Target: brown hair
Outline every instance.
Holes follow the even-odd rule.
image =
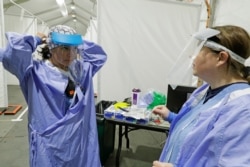
[[[231,25],[226,25],[228,26],[217,26],[212,28],[220,31],[220,33],[214,37],[212,37],[207,40],[210,40],[222,45],[238,55],[243,58],[246,59],[250,56],[250,37],[246,30],[240,27]],[[247,67],[231,58],[229,60],[229,70],[237,73],[242,77],[248,80],[249,84],[250,82],[250,76],[249,67]]]

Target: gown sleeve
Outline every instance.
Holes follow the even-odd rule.
[[[174,118],[178,115],[177,114],[173,112],[169,112],[169,116],[166,118],[164,119],[170,123],[174,120],[172,119],[176,119]]]
[[[32,54],[35,50],[39,42],[36,38],[30,35],[25,35],[12,32],[7,32],[6,35],[7,40],[7,44],[6,48],[0,50],[0,60],[2,60],[4,68],[14,75],[21,81],[29,68],[32,67],[33,62],[32,55]]]
[[[103,66],[107,59],[107,56],[105,52],[102,48],[102,47],[92,42],[88,41],[85,40],[83,45],[82,45],[79,47],[81,55],[82,55],[85,63],[87,62],[91,64],[92,66],[92,73],[93,75]]]

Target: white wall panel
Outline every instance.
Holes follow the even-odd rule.
[[[8,97],[6,78],[5,71],[1,62],[0,63],[0,108],[4,108],[8,107]],[[4,45],[4,14],[3,7],[3,3],[1,0],[0,5],[0,47],[2,48]]]
[[[144,92],[152,88],[162,92],[166,92],[169,80],[166,76],[170,69],[174,66],[178,56],[193,33],[198,30],[200,15],[201,5],[176,2],[165,0],[100,0],[98,3],[98,36],[99,42],[108,54],[108,61],[101,71],[100,76],[99,91],[100,99],[115,100],[122,100],[126,97],[130,97],[130,93],[133,88],[141,88]],[[178,67],[190,63],[184,60]],[[185,77],[182,75],[176,74],[176,77]]]
[[[236,0],[238,1],[232,0],[218,0],[214,1],[216,2],[215,14],[213,22],[213,26],[228,25],[234,25],[242,27],[248,31],[249,34],[250,32],[250,9],[249,11],[250,1],[248,0]],[[250,66],[250,60],[249,58],[246,62],[246,65]]]
[[[98,42],[97,29],[98,29],[97,24],[97,20],[95,19],[91,19],[90,22],[89,26],[86,33],[84,37],[85,40],[88,40],[96,43]],[[99,75],[97,72],[93,78],[93,80],[94,92],[98,94],[98,79]]]

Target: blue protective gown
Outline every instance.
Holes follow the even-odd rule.
[[[247,84],[238,83],[240,84],[233,84],[225,88],[215,96],[205,103],[203,104],[204,97],[209,85],[206,84],[197,89],[190,97],[188,101],[184,104],[178,115],[171,114],[170,116],[172,120],[171,123],[170,133],[167,141],[161,154],[160,159],[161,162],[170,162],[174,164],[174,167],[250,167],[250,149],[249,145],[250,137],[250,86]]]
[[[30,166],[35,167],[100,167],[99,150],[95,108],[93,87],[92,78],[95,73],[102,67],[106,60],[106,55],[100,46],[90,42],[84,41],[84,45],[80,46],[80,53],[84,58],[84,76],[81,85],[82,89],[76,86],[76,95],[73,101],[74,105],[67,109],[64,105],[69,101],[65,96],[64,92],[68,83],[68,77],[63,74],[43,61],[37,61],[32,58],[32,54],[37,46],[37,42],[34,36],[24,35],[13,33],[7,33],[8,45],[5,50],[0,50],[0,60],[2,60],[4,67],[18,78],[23,93],[29,107],[28,116],[28,124],[30,151]]]

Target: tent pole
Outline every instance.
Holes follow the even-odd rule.
[[[0,114],[1,116],[1,111],[3,111],[8,108],[8,92],[7,87],[6,74],[2,64],[2,62],[0,62],[0,81],[1,79],[0,86],[0,93],[1,91],[0,98]],[[0,47],[4,47],[5,45],[5,29],[4,14],[3,1],[0,1]]]
[[[207,27],[212,27],[213,25],[214,18],[215,16],[215,5],[216,7],[217,0],[210,0],[209,11],[208,15],[209,13],[209,18],[207,22]]]
[[[207,13],[206,28],[213,26],[212,25],[212,24],[214,17],[214,10],[215,6],[214,3],[215,5],[214,1],[216,0],[209,0],[211,1],[207,0],[204,0],[207,8]],[[197,85],[197,87],[201,86],[203,84],[203,80],[200,78],[198,78]],[[211,7],[212,5],[212,9]]]
[[[25,12],[34,17],[41,21],[42,24],[46,23],[40,18],[36,16],[32,13],[26,9],[24,8],[20,5],[16,3],[12,0],[10,0],[11,3],[18,7],[23,11],[21,12]],[[22,17],[22,14],[21,15]]]

